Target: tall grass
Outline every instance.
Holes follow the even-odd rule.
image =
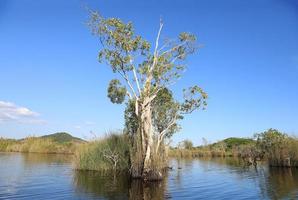
[[[16,143],[16,140],[10,139],[8,139],[0,138],[0,150],[1,152],[5,152],[7,151],[7,147],[11,145]]]
[[[247,138],[233,138],[233,137],[211,144],[207,144],[207,142],[203,145],[202,146],[194,147],[187,148],[187,146],[185,146],[185,141],[182,142],[183,145],[176,148],[170,148],[169,155],[169,156],[176,157],[184,157],[188,158],[203,157],[240,157],[242,152],[243,148],[244,147],[248,145],[254,145],[255,141],[251,139]],[[190,146],[192,145],[187,145]]]
[[[220,149],[209,147],[199,148],[195,148],[195,147],[191,149],[184,149],[174,148],[170,148],[169,152],[169,156],[171,157],[186,158],[207,157],[238,157],[240,154],[240,152],[238,148],[228,149]]]
[[[169,152],[169,156],[172,157],[187,158],[206,157],[231,157],[234,155],[232,154],[234,153],[223,150],[204,149],[195,148],[191,149],[184,149],[170,148]]]
[[[115,133],[109,133],[103,138],[95,140],[85,144],[80,145],[76,150],[74,160],[75,169],[82,170],[110,171],[112,169],[119,171],[126,170],[126,172],[129,168],[130,163],[129,156],[129,140],[127,136],[123,134]]]
[[[56,142],[49,138],[48,138],[27,137],[27,138],[21,140],[1,139],[0,140],[0,151],[9,152],[14,152],[33,153],[55,153],[72,154],[76,148],[77,144],[71,142],[61,143]]]

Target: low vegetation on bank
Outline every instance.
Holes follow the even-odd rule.
[[[248,138],[237,138],[233,137],[214,143],[210,144],[209,145],[205,139],[203,139],[203,142],[205,144],[197,147],[193,147],[193,145],[191,141],[187,140],[180,142],[178,146],[173,148],[174,147],[170,148],[169,155],[175,157],[194,157],[192,158],[199,157],[236,157],[240,156],[244,148],[255,145],[255,140]]]
[[[74,154],[74,160],[75,168],[79,170],[88,170],[107,171],[111,170],[120,171],[128,171],[130,167],[131,163],[130,155],[133,151],[130,147],[129,135],[116,132],[112,132],[103,137],[87,142],[78,138],[73,137],[69,134],[65,133],[59,133],[38,137],[28,137],[20,140],[0,138],[0,152],[14,152],[37,153],[51,153]],[[214,157],[236,157],[241,159],[248,164],[255,164],[261,160],[267,160],[270,166],[281,167],[298,167],[298,138],[278,131],[273,128],[261,133],[255,134],[253,138],[229,138],[209,145],[205,140],[204,144],[195,148],[190,140],[185,140],[179,143],[178,147],[170,147],[161,160],[166,160],[167,154],[172,157],[181,158]]]
[[[236,157],[242,159],[249,164],[256,164],[257,161],[263,160],[267,160],[270,166],[287,167],[298,167],[298,138],[282,133],[274,129],[270,129],[266,131],[261,133],[255,134],[253,138],[228,138],[219,142],[211,144],[206,143],[202,146],[194,147],[190,140],[186,140],[182,141],[178,146],[174,148],[170,148],[169,156],[176,157],[184,158],[207,157]]]
[[[72,137],[70,134],[66,133],[57,133],[53,134],[40,137],[29,137],[22,139],[18,140],[12,139],[8,139],[0,138],[0,151],[3,152],[13,152],[34,153],[54,153],[69,154],[73,154],[78,145],[79,145],[85,142],[84,141],[78,138]]]

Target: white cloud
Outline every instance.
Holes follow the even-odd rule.
[[[42,123],[46,122],[40,119],[39,118],[39,113],[32,111],[29,109],[25,107],[21,107],[16,105],[15,104],[10,102],[0,101],[0,122],[9,122],[28,123]]]

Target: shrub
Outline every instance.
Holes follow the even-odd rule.
[[[270,165],[273,166],[280,166],[285,167],[298,166],[298,142],[297,138],[291,137],[284,133],[282,133],[277,130],[273,129],[268,129],[270,130],[254,135],[257,139],[257,146],[264,152],[268,159]]]

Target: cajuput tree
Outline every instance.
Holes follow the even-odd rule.
[[[126,103],[125,118],[126,130],[130,136],[131,140],[131,148],[130,157],[131,163],[130,172],[133,177],[142,178],[146,180],[161,179],[163,170],[165,164],[163,161],[166,157],[164,142],[166,138],[170,138],[173,134],[179,130],[178,120],[182,119],[184,114],[188,114],[199,108],[205,108],[206,104],[207,95],[200,87],[195,85],[183,90],[183,102],[180,103],[173,98],[173,94],[169,87],[178,82],[186,68],[185,59],[197,49],[195,36],[189,33],[183,32],[175,39],[166,39],[161,42],[161,34],[163,27],[163,22],[161,21],[153,47],[147,40],[135,33],[132,22],[125,23],[121,20],[117,18],[105,18],[96,12],[91,12],[91,17],[89,23],[93,33],[98,37],[102,47],[99,52],[98,57],[100,62],[105,62],[112,70],[116,74],[114,79],[112,79],[108,87],[108,96],[112,102],[117,104]]]

